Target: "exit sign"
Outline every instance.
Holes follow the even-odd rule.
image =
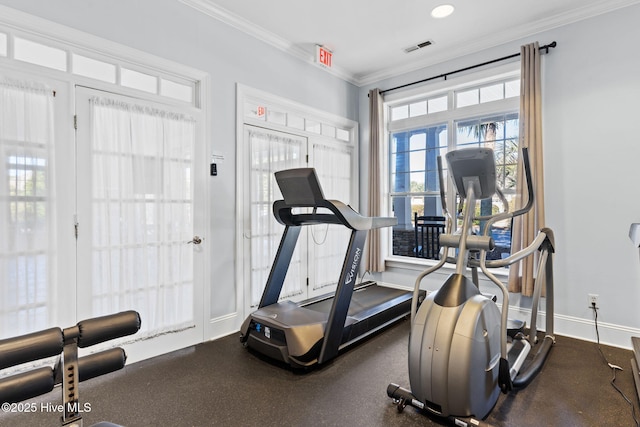
[[[316,48],[316,62],[326,67],[331,68],[332,66],[332,52],[323,46],[317,45]]]

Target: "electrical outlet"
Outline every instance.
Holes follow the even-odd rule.
[[[598,307],[598,295],[596,294],[588,294],[589,308],[592,308],[595,304],[595,307]]]

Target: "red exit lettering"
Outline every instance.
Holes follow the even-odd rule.
[[[317,56],[316,58],[318,63],[327,67],[331,67],[332,65],[332,52],[321,46],[317,46]]]

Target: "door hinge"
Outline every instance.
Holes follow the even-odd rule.
[[[309,287],[309,279],[307,276],[306,281],[306,286]]]
[[[74,215],[74,234],[76,241],[78,237],[78,233],[79,225],[77,218],[77,215]]]
[[[309,156],[307,153],[305,157],[305,161],[308,165],[309,161]]]
[[[74,129],[77,130],[78,128],[78,126],[77,115],[74,115],[73,122]]]

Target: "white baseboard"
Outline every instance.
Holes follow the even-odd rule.
[[[584,319],[571,316],[556,314],[554,317],[555,330],[556,334],[592,342],[596,342],[597,338],[595,324],[592,319]],[[601,344],[627,349],[632,349],[631,336],[640,336],[640,329],[598,321],[598,326],[599,336]]]
[[[560,314],[554,314],[554,335],[565,336],[581,340],[597,343],[597,337],[594,319],[587,319]],[[632,349],[631,336],[640,336],[640,329],[598,321],[599,340],[601,344],[627,349]],[[514,317],[525,319],[529,319],[531,314],[531,310],[512,306],[509,313]],[[546,312],[539,312],[537,322],[539,330],[545,330],[546,320]]]
[[[554,314],[554,334],[573,338],[591,342],[597,342],[595,323],[593,319],[587,319],[560,314]],[[598,327],[600,342],[602,344],[632,350],[631,336],[640,336],[640,329],[598,321]],[[510,317],[526,320],[530,318],[531,310],[514,306],[510,306]],[[539,312],[537,323],[539,330],[544,330],[546,322],[546,312]],[[413,290],[412,287],[392,284],[378,281],[380,285],[398,289]]]

